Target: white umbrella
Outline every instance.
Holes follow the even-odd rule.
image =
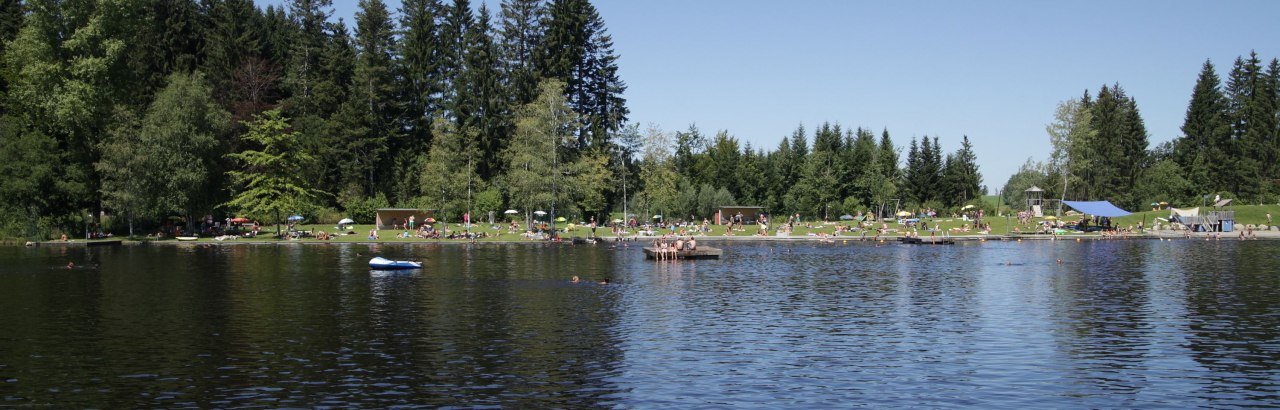
[[[662,217],[662,215],[655,215],[651,218],[656,219],[661,219]]]
[[[516,214],[519,212],[513,209],[509,209],[504,212],[506,214]]]
[[[339,221],[338,220],[338,225],[345,225],[354,224],[354,220],[347,218],[345,218]]]
[[[547,212],[538,210],[534,212],[535,215],[542,216],[547,214]]]
[[[963,207],[960,209],[965,210],[975,208],[975,205],[970,204]]]

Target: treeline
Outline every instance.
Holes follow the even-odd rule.
[[[1224,85],[1210,60],[1205,62],[1192,93],[1181,135],[1172,141],[1149,148],[1147,133],[1134,99],[1127,96],[1119,85],[1103,86],[1094,99],[1086,92],[1082,98],[1065,101],[1057,107],[1054,121],[1046,127],[1054,150],[1047,162],[1028,161],[1004,186],[1004,197],[1011,206],[1025,206],[1023,191],[1034,184],[1046,190],[1046,197],[1084,200],[1105,199],[1131,210],[1142,209],[1152,203],[1166,202],[1178,206],[1201,205],[1206,197],[1220,196],[1248,203],[1268,203],[1280,201],[1280,61],[1273,59],[1265,67],[1255,52],[1246,57],[1237,57]]]
[[[467,0],[405,0],[394,17],[381,0],[360,0],[353,27],[333,17],[330,0],[292,0],[286,7],[257,8],[251,0],[28,0],[0,5],[0,211],[0,233],[34,236],[55,229],[79,229],[105,213],[120,227],[126,221],[153,224],[173,215],[236,214],[271,220],[270,208],[327,219],[339,213],[367,220],[377,206],[411,206],[438,209],[455,216],[477,201],[501,205],[532,197],[524,192],[543,190],[543,179],[523,180],[520,175],[542,170],[511,148],[519,141],[540,138],[553,166],[615,168],[626,154],[614,141],[629,116],[612,41],[597,10],[587,0],[505,0],[496,14],[482,6],[476,11]],[[565,183],[562,207],[581,207],[582,212],[601,212],[622,193],[599,179],[613,175],[581,171]],[[297,177],[291,195],[275,196],[276,207],[249,206],[271,198],[244,199],[273,189],[262,178],[288,171]]]
[[[716,206],[729,205],[763,206],[770,213],[780,215],[799,213],[806,217],[833,220],[846,213],[871,211],[892,213],[897,207],[950,208],[974,201],[982,195],[981,178],[968,136],[963,137],[960,149],[944,157],[937,137],[912,139],[904,168],[900,167],[899,154],[887,130],[881,131],[878,141],[874,132],[863,128],[845,129],[838,125],[824,123],[811,132],[813,143],[809,144],[810,135],[802,125],[771,151],[753,147],[722,131],[711,138],[705,137],[696,126],[671,134],[651,125],[642,138],[634,127],[626,141],[634,141],[642,155],[638,168],[643,191],[630,198],[630,209],[677,218],[702,218],[712,215]]]
[[[944,156],[937,137],[911,141],[904,168],[888,134],[824,124],[809,135],[802,126],[770,152],[742,144],[725,131],[707,139],[695,128],[673,134],[630,124],[616,52],[601,16],[587,0],[504,0],[496,13],[463,0],[408,0],[393,14],[381,0],[360,0],[353,27],[333,16],[330,0],[292,0],[284,7],[259,8],[250,0],[27,0],[0,4],[0,236],[48,237],[55,230],[82,233],[94,222],[118,232],[150,228],[174,218],[244,216],[272,223],[295,212],[324,223],[347,217],[370,223],[375,208],[394,206],[436,209],[444,220],[515,209],[528,218],[535,209],[582,219],[630,208],[680,217],[706,217],[720,204],[761,205],[773,213],[832,218],[859,210],[955,207],[979,197],[981,178],[967,136],[958,151]]]

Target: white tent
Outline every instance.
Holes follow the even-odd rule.
[[[1200,207],[1185,209],[1169,208],[1170,212],[1171,210],[1170,218],[1181,216],[1199,216]]]

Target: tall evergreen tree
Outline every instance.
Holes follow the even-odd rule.
[[[402,31],[398,45],[399,56],[396,67],[399,88],[397,92],[400,113],[397,123],[398,128],[403,129],[403,138],[390,145],[395,170],[394,176],[397,181],[393,197],[398,199],[415,198],[421,193],[416,178],[409,178],[423,167],[419,162],[431,146],[433,119],[441,114],[441,95],[445,85],[441,78],[442,56],[448,44],[442,37],[438,21],[443,19],[445,11],[439,0],[404,0],[400,13],[400,26]]]
[[[951,158],[952,189],[951,193],[953,205],[963,204],[980,196],[981,175],[976,162],[976,157],[969,139],[966,134],[962,140],[961,148]]]
[[[393,27],[386,5],[380,0],[361,0],[356,15],[356,41],[357,53],[351,82],[349,86],[351,97],[345,101],[335,119],[336,132],[332,137],[346,155],[338,157],[340,182],[344,192],[351,192],[354,185],[362,195],[371,196],[388,189],[392,162],[385,159],[390,145],[397,137],[395,89],[393,66],[394,54]]]
[[[468,47],[467,40],[468,33],[475,23],[475,18],[471,8],[469,0],[454,0],[452,5],[446,7],[444,19],[440,26],[440,38],[443,46],[439,55],[439,71],[443,94],[441,100],[446,117],[452,119],[459,125],[465,121],[460,117],[464,96],[468,91],[463,81],[464,72],[468,70],[465,59]]]
[[[1234,147],[1232,154],[1237,162],[1232,180],[1235,182],[1233,191],[1242,196],[1255,200],[1266,191],[1266,171],[1274,166],[1266,162],[1270,156],[1270,147],[1277,123],[1274,91],[1270,85],[1269,77],[1264,74],[1260,60],[1255,52],[1251,52],[1248,59],[1237,58],[1228,79],[1226,89],[1229,117],[1232,124]]]
[[[1183,135],[1174,144],[1174,159],[1184,169],[1188,171],[1190,184],[1202,190],[1216,192],[1226,189],[1231,182],[1225,178],[1231,172],[1228,154],[1231,142],[1231,130],[1227,115],[1226,100],[1220,87],[1221,81],[1217,75],[1211,62],[1206,59],[1195,85],[1182,128]]]
[[[224,0],[210,3],[208,10],[208,26],[203,31],[204,37],[202,53],[204,57],[200,66],[213,90],[215,98],[227,109],[231,109],[234,105],[233,83],[237,70],[250,59],[257,57],[266,58],[263,52],[264,34],[262,26],[265,18],[250,0]]]
[[[909,203],[922,203],[926,199],[923,192],[925,188],[921,184],[921,166],[922,162],[920,149],[916,139],[913,137],[909,146],[907,157],[906,166],[903,177],[906,198]]]
[[[627,87],[618,74],[618,55],[614,54],[612,37],[608,34],[603,21],[598,12],[588,4],[587,29],[590,37],[586,45],[584,67],[578,75],[584,76],[582,94],[580,107],[584,115],[584,130],[587,136],[584,142],[587,146],[603,147],[610,143],[609,138],[626,123],[629,113],[623,94]]]
[[[497,45],[490,35],[493,29],[490,23],[490,13],[486,6],[482,5],[477,19],[467,32],[466,39],[467,48],[464,61],[465,71],[460,79],[458,93],[459,102],[456,114],[461,128],[477,135],[481,153],[478,172],[486,181],[496,177],[501,170],[501,152],[505,149],[507,136],[510,132],[510,112],[507,105],[509,100],[504,91]]]
[[[879,162],[881,169],[881,176],[891,182],[897,184],[900,176],[900,171],[898,165],[898,153],[890,137],[889,133],[886,128],[882,133],[878,148]]]
[[[537,94],[536,89],[539,76],[536,59],[539,45],[544,34],[542,28],[545,10],[541,0],[502,0],[500,16],[500,28],[502,63],[508,80],[507,84],[511,106],[520,106],[533,100]]]
[[[702,175],[698,172],[699,159],[708,146],[706,139],[700,132],[695,123],[690,125],[686,131],[679,131],[675,133],[675,148],[672,160],[676,173],[695,183],[709,182],[709,177]]]
[[[327,97],[318,90],[319,85],[325,78],[322,70],[323,58],[331,44],[329,34],[331,25],[328,21],[332,7],[331,0],[291,0],[289,17],[295,30],[289,40],[291,47],[289,54],[290,60],[287,66],[285,82],[291,94],[286,114],[291,116],[322,115],[319,99]]]

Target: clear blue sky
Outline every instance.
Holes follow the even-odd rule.
[[[1205,58],[1211,59],[1224,79],[1234,58],[1255,49],[1265,60],[1280,56],[1280,1],[1091,1],[1069,2],[999,1],[969,2],[943,1],[868,2],[858,1],[612,0],[595,2],[613,36],[633,122],[656,124],[669,131],[683,130],[693,122],[707,135],[726,129],[739,139],[770,150],[802,122],[808,130],[825,121],[880,130],[887,127],[905,159],[905,147],[912,137],[937,135],[947,151],[956,150],[963,134],[973,141],[984,181],[994,192],[1029,157],[1044,159],[1050,150],[1045,129],[1058,102],[1117,81],[1138,103],[1153,144],[1178,137],[1193,84]],[[355,1],[335,1],[336,13],[354,27]],[[399,0],[388,0],[389,8],[398,9]],[[489,8],[496,10],[500,1],[488,0]]]

